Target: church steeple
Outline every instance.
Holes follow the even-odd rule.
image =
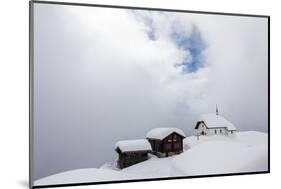
[[[216,103],[216,115],[219,115],[218,107]]]

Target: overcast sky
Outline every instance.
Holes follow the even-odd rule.
[[[98,167],[104,163],[113,161],[118,157],[113,147],[118,140],[136,139],[143,138],[150,129],[157,127],[177,127],[183,130],[187,136],[193,135],[196,122],[201,113],[215,113],[215,107],[218,103],[219,112],[236,126],[239,131],[253,130],[267,132],[268,124],[268,57],[267,18],[262,18],[196,14],[102,8],[39,4],[35,4],[35,15],[34,38],[35,42],[34,59],[34,170],[35,179],[71,169]]]

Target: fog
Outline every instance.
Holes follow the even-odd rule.
[[[268,132],[268,56],[267,19],[263,18],[193,14],[187,13],[168,13],[148,11],[136,11],[119,9],[40,4],[35,4],[34,35],[34,178],[36,179],[67,170],[100,166],[107,162],[113,162],[117,157],[114,147],[117,141],[122,140],[143,138],[150,129],[157,127],[177,127],[183,130],[187,136],[193,135],[196,122],[201,113],[214,113],[218,103],[219,113],[235,124],[239,131],[254,130]],[[205,44],[195,52],[190,47],[180,46],[171,34],[176,32],[179,40],[193,41],[194,27],[200,34],[200,41]],[[192,70],[187,68],[192,64]]]

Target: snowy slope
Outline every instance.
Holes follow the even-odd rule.
[[[139,175],[139,178],[153,178],[166,177],[170,177],[173,164],[172,165],[172,161],[174,157],[160,158],[151,155],[150,159],[149,160],[126,168],[121,170],[120,172],[128,174],[135,174]]]
[[[249,172],[263,171],[267,170],[268,157],[267,156],[267,134],[256,132],[245,132],[239,133],[231,137],[224,136],[200,137],[199,142],[196,137],[188,138],[185,142],[185,148],[190,148],[180,155],[174,158],[172,163],[173,165],[173,169],[172,173],[176,175],[182,174],[183,175],[195,175],[218,174],[226,173]]]
[[[68,171],[53,175],[40,179],[35,181],[35,186],[38,185],[62,184],[69,183],[78,183],[97,182],[113,180],[123,180],[132,179],[136,178],[132,175],[131,175],[124,173],[119,172],[121,171],[111,170],[102,169],[94,168],[90,168],[86,169],[80,169]]]
[[[267,151],[267,134],[259,132],[249,131],[251,132],[238,132],[232,136],[221,136],[217,135],[213,136],[201,136],[198,141],[196,136],[187,137],[184,141],[184,152],[181,154],[166,158],[158,158],[152,155],[150,157],[147,161],[119,170],[111,164],[106,164],[100,168],[92,168],[69,171],[54,175],[35,181],[35,185],[54,184],[64,183],[87,182],[109,181],[164,177],[201,175],[214,174],[245,172],[266,171],[268,162]]]

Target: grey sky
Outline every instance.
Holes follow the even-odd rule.
[[[156,127],[179,127],[189,136],[194,134],[194,126],[199,115],[204,113],[215,112],[215,104],[219,104],[219,112],[235,124],[238,130],[244,131],[251,130],[267,132],[268,113],[267,48],[267,19],[263,18],[204,15],[184,13],[165,13],[102,8],[35,4],[35,17],[34,38],[35,42],[34,59],[34,173],[35,179],[68,170],[81,168],[98,167],[104,163],[114,161],[116,157],[114,145],[119,140],[144,138],[149,130]],[[188,39],[192,33],[192,29],[196,26],[207,46],[201,53],[204,65],[194,72],[183,72],[183,65],[177,66],[184,60],[192,60],[194,53],[181,47],[171,38],[171,33],[176,31]],[[154,36],[153,40],[148,36],[152,31]],[[151,22],[147,24],[148,17]]]

